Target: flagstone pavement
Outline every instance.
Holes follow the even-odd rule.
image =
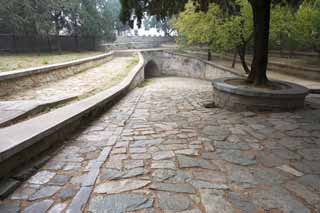
[[[308,104],[304,110],[285,113],[262,112],[258,113],[248,112],[236,113],[217,108],[207,108],[203,106],[212,101],[212,88],[209,82],[192,79],[167,77],[148,80],[143,87],[135,89],[111,109],[68,141],[52,155],[51,159],[9,197],[0,203],[0,212],[93,212],[120,213],[124,212],[151,213],[156,212],[213,213],[246,212],[297,213],[320,212],[320,107],[316,104]],[[311,100],[319,100],[315,95]]]

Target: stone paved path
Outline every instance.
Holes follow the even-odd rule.
[[[0,100],[15,100],[13,101],[22,100],[36,100],[47,101],[63,99],[70,97],[79,96],[89,93],[96,90],[96,89],[110,87],[116,84],[131,70],[126,68],[129,66],[133,59],[132,57],[118,57],[102,65],[85,71],[78,74],[59,81],[51,82],[45,85],[42,85],[38,87],[16,93],[5,97],[1,97]]]
[[[212,109],[203,108],[203,104],[212,101],[212,89],[210,83],[204,81],[171,77],[152,79],[146,83],[145,87],[134,90],[103,116],[61,147],[50,161],[0,205],[0,212],[14,212],[18,211],[29,212],[106,212],[110,213],[133,212],[139,213],[170,212],[196,213],[203,212],[213,213],[246,212],[297,213],[320,212],[320,108],[315,107],[293,113],[262,113],[256,114],[251,112],[235,113],[216,108]]]

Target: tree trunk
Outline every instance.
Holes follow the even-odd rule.
[[[249,74],[250,72],[249,66],[248,68],[246,61],[245,56],[246,49],[245,48],[247,47],[238,47],[238,52],[242,66],[246,74]]]
[[[235,49],[233,60],[232,64],[232,68],[235,68],[236,61],[237,59],[238,51],[239,50]]]
[[[210,61],[212,60],[212,56],[211,51],[209,48],[208,51],[207,60]]]
[[[268,61],[268,48],[269,34],[270,18],[270,14],[271,0],[249,0],[252,7],[254,20],[254,54],[250,73],[247,80],[251,83],[255,85],[265,85],[268,81],[266,73],[267,69]]]

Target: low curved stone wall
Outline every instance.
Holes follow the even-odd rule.
[[[238,80],[240,78],[221,78],[213,81],[214,95],[214,102],[216,106],[233,111],[287,111],[299,109],[304,107],[305,99],[309,92],[309,90],[302,86],[288,82],[280,81],[274,81],[272,82],[280,87],[273,90],[263,88],[253,87],[248,88],[248,86],[244,85],[238,85],[229,83],[229,81]]]
[[[100,65],[109,61],[113,59],[115,53],[112,52],[108,53],[83,59],[57,64],[45,66],[14,71],[8,72],[4,72],[0,73],[0,97],[19,91],[32,88],[36,86],[42,85],[54,81],[60,80],[67,77],[81,72],[86,70]]]
[[[200,79],[205,80],[213,80],[218,78],[227,77],[235,77],[240,75],[227,68],[218,65],[212,62],[207,61],[200,58],[194,57],[188,55],[170,51],[164,50],[146,50],[141,52],[145,59],[146,65],[149,63],[153,63],[157,65],[157,67],[153,66],[147,66],[145,67],[153,67],[153,69],[146,69],[145,71],[147,76],[153,77],[162,76],[170,76],[187,77]]]

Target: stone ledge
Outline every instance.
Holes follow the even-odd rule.
[[[241,85],[231,85],[225,81],[240,79],[238,78],[220,78],[222,79],[217,79],[212,82],[214,90],[214,101],[216,106],[228,109],[234,111],[244,111],[249,110],[258,111],[265,110],[278,111],[299,109],[304,107],[305,96],[306,97],[310,91],[308,89],[302,86],[295,84],[287,82],[281,81],[273,81],[284,87],[282,89],[274,90],[265,90],[258,88],[254,88]]]
[[[8,175],[13,169],[18,167],[27,161],[36,156],[43,151],[67,137],[68,134],[76,129],[82,122],[90,120],[104,111],[111,104],[127,93],[131,89],[135,87],[143,81],[144,77],[143,72],[144,60],[141,54],[139,52],[139,64],[135,66],[126,78],[119,84],[107,90],[85,99],[67,106],[58,109],[48,113],[26,121],[22,122],[10,127],[0,129],[0,136],[1,140],[0,145],[0,178]]]
[[[24,100],[14,101],[0,101],[0,128],[6,127],[18,122],[29,117],[34,116],[40,113],[46,109],[51,108],[60,104],[64,104],[77,98],[79,97],[75,96],[73,97],[66,97],[62,99],[55,100],[49,101],[36,101],[32,100],[28,101]]]

